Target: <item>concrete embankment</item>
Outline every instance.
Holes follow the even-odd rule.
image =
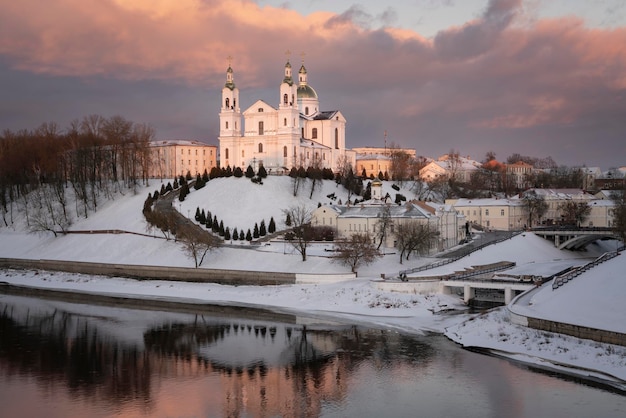
[[[353,273],[331,274],[315,273],[271,272],[239,270],[192,268],[99,263],[55,260],[35,260],[8,258],[0,258],[0,268],[8,268],[32,270],[36,269],[52,271],[131,278],[147,280],[162,280],[213,283],[229,285],[254,285],[261,286],[268,285],[330,283],[353,279],[357,276]]]

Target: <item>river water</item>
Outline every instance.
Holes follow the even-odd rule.
[[[181,308],[174,311],[160,312],[117,306],[86,305],[18,296],[0,295],[0,417],[11,417],[339,417],[626,417],[626,396],[611,389],[532,369],[509,361],[464,350],[440,335],[413,336],[386,330],[264,311],[218,307]]]

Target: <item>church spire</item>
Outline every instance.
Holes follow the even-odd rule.
[[[304,58],[305,54],[303,51],[301,54],[301,66],[299,72],[299,86],[303,86],[307,84],[307,71],[304,65]]]
[[[231,90],[233,90],[235,87],[233,75],[233,70],[231,66],[231,62],[232,58],[231,56],[228,57],[229,65],[227,71],[227,80],[225,84],[225,87]]]
[[[285,77],[284,75],[283,83],[285,83],[289,85],[293,85],[292,72],[292,67],[290,63],[289,58],[291,53],[288,49],[285,54],[287,55],[287,62],[285,65]]]

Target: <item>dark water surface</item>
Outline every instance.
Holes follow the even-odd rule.
[[[463,350],[440,335],[412,336],[386,330],[366,328],[262,311],[211,309],[171,312],[76,304],[18,296],[0,295],[0,417],[397,417],[626,417],[626,396],[611,390],[532,370],[507,361]]]

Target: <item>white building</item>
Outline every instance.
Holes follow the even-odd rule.
[[[431,181],[440,178],[444,178],[448,179],[452,178],[458,182],[463,183],[469,182],[472,174],[481,168],[481,163],[461,156],[451,157],[447,155],[443,155],[436,160],[432,160],[424,167],[420,170],[419,175],[422,180],[427,181]]]
[[[430,202],[412,201],[400,205],[387,203],[382,195],[381,182],[376,181],[372,183],[372,200],[353,206],[323,205],[312,211],[312,226],[325,226],[333,228],[336,238],[341,239],[348,238],[357,233],[368,234],[375,239],[379,227],[379,221],[385,208],[388,208],[390,217],[392,222],[383,245],[388,248],[396,247],[397,238],[395,234],[397,226],[402,223],[414,221],[427,226],[436,231],[435,238],[431,243],[431,251],[441,251],[457,245],[460,240],[465,237],[464,232],[465,218],[458,215],[454,207]]]
[[[345,133],[346,119],[339,110],[321,111],[317,92],[308,84],[308,76],[306,68],[302,65],[295,81],[292,75],[292,67],[288,60],[284,69],[284,77],[279,87],[279,99],[277,108],[259,99],[242,113],[240,108],[239,91],[234,82],[233,69],[229,66],[226,75],[226,83],[222,91],[221,110],[219,114],[220,123],[219,140],[221,167],[240,167],[244,170],[250,165],[257,168],[261,163],[268,172],[283,172],[295,167],[317,166],[321,168],[329,168],[336,172],[341,158],[346,158],[354,168],[355,153],[346,149],[346,140]]]
[[[526,225],[528,217],[523,201],[519,199],[498,199],[494,198],[474,199],[463,199],[452,199],[446,200],[446,203],[452,205],[458,213],[465,216],[466,220],[472,224],[481,226],[486,229],[507,231],[523,229]]]
[[[197,174],[203,174],[205,170],[208,172],[214,167],[216,167],[217,153],[217,146],[213,145],[209,145],[195,140],[158,140],[150,142],[150,149],[151,163],[149,176],[153,178],[172,178],[189,173],[194,176]]]

